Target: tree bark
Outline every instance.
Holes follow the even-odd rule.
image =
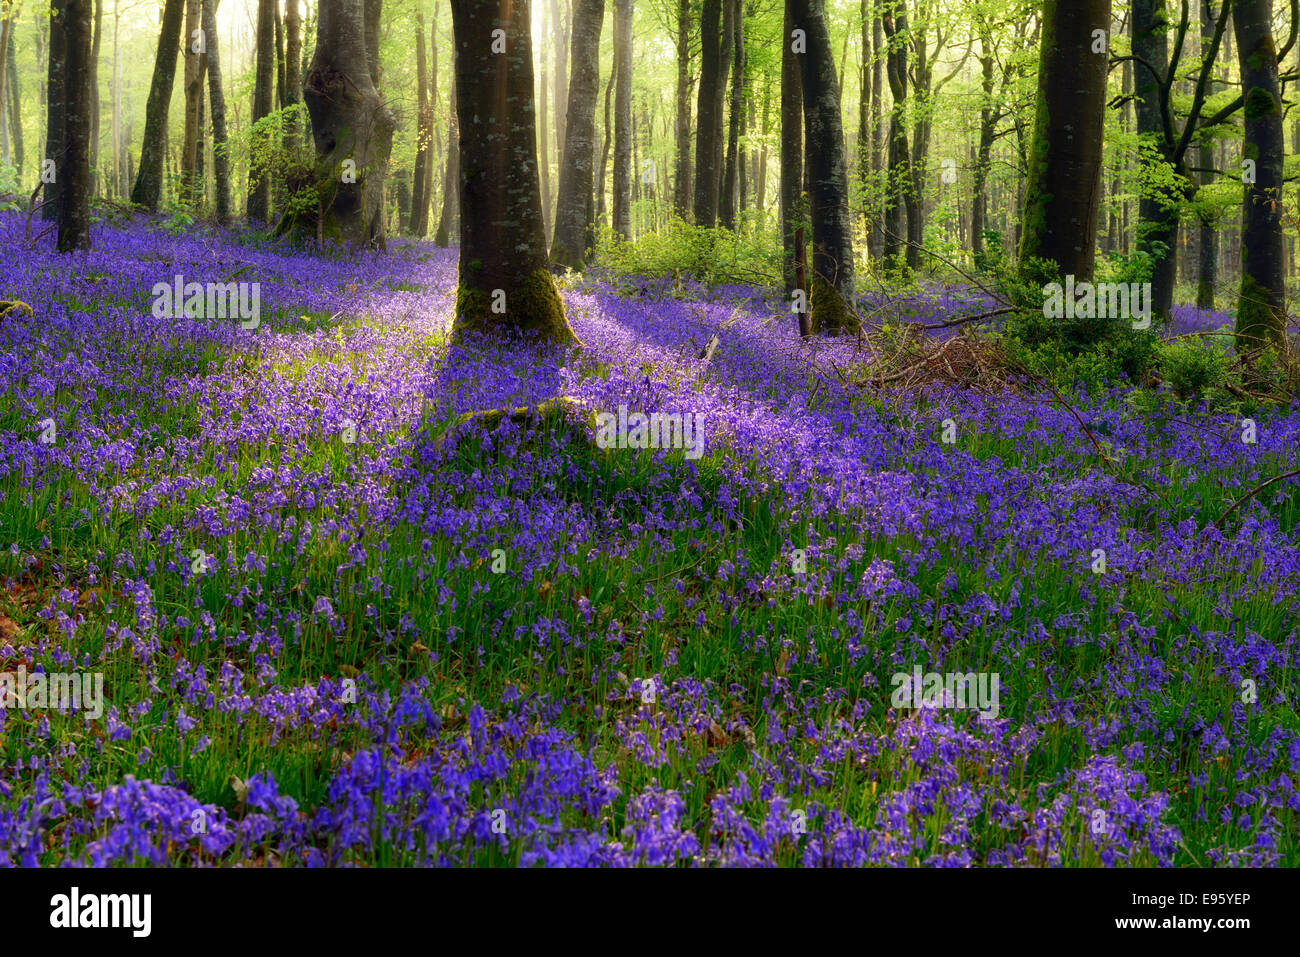
[[[417,142],[411,199],[410,228],[413,235],[422,238],[427,234],[431,184],[428,180],[428,155],[432,142],[432,107],[430,103],[427,60],[424,36],[424,15],[417,9],[415,14],[416,30],[417,99],[418,120]]]
[[[594,168],[595,111],[599,80],[600,35],[603,25],[605,0],[575,0],[572,16],[571,79],[568,87],[567,126],[559,178],[555,225],[550,254],[552,264],[576,270],[584,269],[587,252],[594,243]]]
[[[448,247],[459,209],[460,185],[460,142],[458,128],[458,102],[455,64],[453,55],[453,75],[449,97],[449,113],[447,147],[443,186],[443,194],[438,227],[435,236],[435,243],[440,247]]]
[[[60,183],[57,234],[58,252],[90,249],[89,214],[90,184],[90,55],[92,47],[93,0],[65,0],[62,31],[65,53],[66,72],[64,84],[64,146],[57,174]]]
[[[904,261],[912,268],[919,266],[919,251],[906,244],[904,240],[912,235],[911,221],[916,218],[907,123],[908,50],[910,39],[906,7],[902,0],[885,3],[881,16],[882,27],[887,43],[887,75],[893,99],[890,121],[889,154],[883,216],[885,236],[883,250],[885,261],[892,266],[901,266]]]
[[[690,101],[690,44],[691,0],[677,0],[677,30],[675,43],[677,72],[676,89],[675,145],[676,151],[674,193],[674,214],[683,221],[688,220],[692,212],[691,150],[690,122],[691,118]]]
[[[201,51],[206,45],[201,29],[201,0],[186,0],[186,19],[184,33],[185,52],[184,69],[185,123],[182,153],[182,190],[185,202],[194,205],[196,189],[202,195],[195,176],[198,157],[199,115],[203,80]]]
[[[632,134],[632,104],[631,99],[632,75],[632,34],[633,0],[614,0],[614,53],[617,79],[615,86],[612,227],[624,240],[631,240]]]
[[[798,231],[805,225],[806,215],[803,188],[803,112],[799,60],[800,55],[793,52],[795,41],[792,0],[786,0],[782,41],[780,190],[779,202],[783,247],[783,277],[787,299],[800,287],[797,278],[802,265],[798,259],[796,242]]]
[[[7,69],[9,78],[8,91],[8,105],[10,121],[9,125],[14,163],[21,176],[24,165],[24,144],[21,117],[21,96],[16,61],[16,50],[15,31],[10,32],[9,43],[9,53]],[[5,109],[4,104],[0,102],[0,110]]]
[[[745,51],[743,39],[743,9],[741,0],[726,0],[732,6],[732,58],[730,103],[726,157],[719,199],[719,224],[732,231],[737,227],[737,201],[739,166],[739,144],[741,140],[744,103],[744,87]]]
[[[530,0],[452,0],[456,55],[457,102],[461,140],[461,229],[460,274],[453,330],[454,342],[478,332],[524,331],[558,343],[574,339],[548,266],[538,172]]]
[[[1217,271],[1219,248],[1217,226],[1208,215],[1202,215],[1199,220],[1198,278],[1197,283],[1197,307],[1204,309],[1213,309],[1218,276]],[[1201,49],[1203,56],[1209,55],[1213,30],[1215,25],[1208,0],[1199,0]],[[1213,140],[1205,139],[1198,148],[1199,167],[1203,167],[1198,179],[1201,186],[1208,186],[1213,182],[1214,174],[1208,171],[1214,168],[1214,155]],[[1216,92],[1219,84],[1211,84],[1211,93]]]
[[[284,23],[286,43],[285,58],[285,106],[296,106],[302,102],[302,25],[299,0],[286,0]],[[291,117],[286,132],[286,144],[291,150],[296,149],[301,137],[301,131],[298,119]]]
[[[229,170],[228,142],[220,60],[220,50],[217,36],[216,11],[219,0],[203,0],[202,11],[202,20],[208,52],[208,86],[212,132],[213,174],[216,221],[223,226],[231,221],[231,194]]]
[[[304,82],[304,101],[310,117],[316,156],[315,189],[320,200],[316,212],[310,215],[297,211],[282,218],[275,232],[281,233],[314,231],[318,239],[345,243],[355,247],[377,248],[385,245],[384,175],[391,151],[395,121],[372,79],[379,66],[369,57],[370,26],[378,0],[341,0],[319,7],[315,51]]]
[[[1244,136],[1243,159],[1254,162],[1254,181],[1244,185],[1241,278],[1236,329],[1240,353],[1268,344],[1282,345],[1285,337],[1285,285],[1282,224],[1284,139],[1277,53],[1272,32],[1272,0],[1238,0],[1233,5],[1232,15],[1237,42],[1244,101]]]
[[[1161,84],[1151,69],[1164,78],[1169,69],[1168,33],[1169,27],[1164,0],[1133,0],[1131,8],[1133,53],[1143,59],[1137,65],[1134,77],[1136,127],[1140,145],[1149,152],[1142,159],[1145,165],[1168,166],[1172,157],[1168,156],[1161,96]],[[1176,276],[1180,197],[1152,193],[1152,187],[1146,187],[1139,199],[1138,249],[1149,256],[1153,265],[1152,286],[1152,313],[1161,316],[1169,316]],[[1150,181],[1161,182],[1164,177],[1150,176]]]
[[[258,0],[255,69],[255,81],[251,120],[254,125],[273,111],[275,73],[274,26],[275,0]],[[263,160],[270,147],[264,136],[255,132],[252,136],[254,158],[250,164],[247,214],[249,219],[263,223],[269,222],[271,215],[271,180]],[[322,20],[326,19],[326,13],[322,10]]]
[[[810,185],[810,207],[813,247],[809,294],[812,330],[816,333],[836,335],[861,329],[853,304],[854,297],[852,231],[844,139],[841,120],[839,88],[823,0],[792,0],[794,27],[806,31],[807,52],[800,57],[800,67]]]
[[[46,166],[52,161],[54,174],[51,181],[44,184],[42,219],[53,222],[59,218],[60,196],[63,185],[62,171],[64,166],[66,90],[66,45],[65,26],[67,14],[67,0],[51,0],[49,22],[49,67],[47,87],[47,111]]]
[[[694,207],[694,220],[698,226],[713,227],[717,221],[720,181],[718,163],[722,124],[720,89],[725,83],[722,77],[721,20],[724,0],[703,0],[701,19],[701,64],[698,93]]]
[[[1093,277],[1108,67],[1108,51],[1093,52],[1093,30],[1110,31],[1111,0],[1044,0],[1035,124],[1029,159],[1020,253],[1022,264],[1034,258],[1054,262],[1060,276],[1073,275],[1076,280],[1089,280]]]

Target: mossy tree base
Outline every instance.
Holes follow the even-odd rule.
[[[818,277],[814,277],[810,284],[811,327],[814,334],[827,335],[859,334],[861,330],[861,322],[859,317],[849,305],[844,295],[836,288]]]
[[[467,336],[486,333],[496,335],[522,332],[559,345],[565,345],[579,341],[567,321],[563,304],[551,273],[545,267],[532,271],[509,289],[484,290],[468,284],[463,275],[458,289],[452,337],[453,343],[463,342]]]

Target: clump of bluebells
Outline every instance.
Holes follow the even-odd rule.
[[[0,672],[102,673],[104,713],[13,706],[0,710],[0,862],[13,865],[372,866],[1071,866],[1296,865],[1300,732],[1296,719],[1297,482],[1267,480],[1297,467],[1300,408],[1259,412],[1251,421],[1186,402],[1135,403],[1128,385],[1065,395],[865,392],[841,374],[866,360],[853,340],[801,347],[785,309],[759,289],[674,285],[669,296],[582,282],[564,295],[581,346],[560,353],[523,341],[446,343],[455,294],[456,254],[416,243],[331,262],[287,247],[245,248],[223,233],[186,236],[130,225],[96,228],[95,251],[61,258],[40,247],[0,261],[0,288],[32,308],[0,315]],[[215,282],[236,271],[261,285],[261,324],[153,317],[149,290],[176,275]],[[596,447],[590,417],[624,407],[647,414],[693,413],[706,425],[704,451]],[[1000,677],[998,707],[985,715],[944,698],[896,705],[892,689],[914,670]],[[969,292],[927,291],[922,320],[973,308]],[[22,217],[0,213],[0,243],[21,244]]]

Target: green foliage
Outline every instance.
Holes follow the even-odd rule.
[[[1205,398],[1211,390],[1216,390],[1221,398],[1226,395],[1222,387],[1228,381],[1230,360],[1226,350],[1219,345],[1194,337],[1161,344],[1159,351],[1159,367],[1161,376],[1178,398],[1185,401]]]
[[[690,278],[709,286],[731,283],[779,284],[781,275],[781,240],[776,228],[734,232],[720,228],[709,229],[673,220],[658,232],[644,234],[631,241],[624,240],[610,229],[601,229],[597,242],[596,261],[600,263],[600,272],[610,279],[649,277]]]

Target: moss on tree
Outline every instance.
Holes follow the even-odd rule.
[[[458,287],[452,336],[453,343],[462,341],[466,335],[480,333],[524,332],[535,335],[546,341],[562,345],[578,340],[568,323],[563,304],[551,273],[545,267],[534,270],[509,289],[489,290],[477,287],[463,277]]]
[[[856,334],[861,331],[860,319],[848,303],[840,291],[820,277],[815,276],[811,279],[809,293],[811,316],[811,326],[814,333],[835,335],[847,333]]]

